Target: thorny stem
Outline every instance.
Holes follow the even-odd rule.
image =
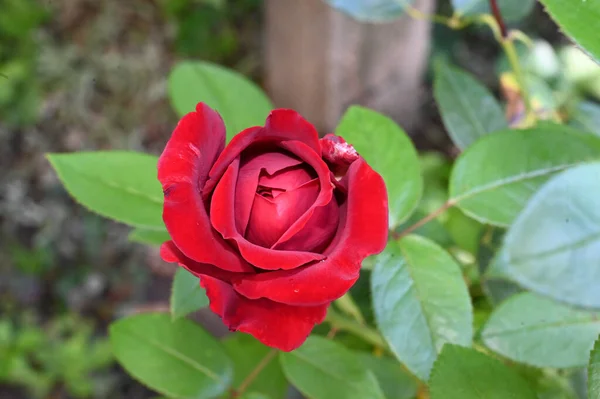
[[[508,32],[504,21],[500,10],[497,3],[497,0],[490,0],[490,7],[493,15],[497,23],[500,30],[501,36],[504,40],[508,37]]]
[[[406,229],[399,233],[393,233],[392,235],[393,239],[398,240],[413,232],[430,221],[436,218],[442,214],[447,210],[456,204],[456,201],[452,200],[447,200],[441,207],[437,209]]]
[[[239,386],[237,390],[232,391],[231,395],[231,399],[240,397],[261,372],[270,362],[274,358],[278,351],[272,348],[260,361],[254,368],[246,377]]]
[[[503,39],[501,43],[503,47],[516,78],[518,83],[520,87],[520,91],[526,110],[527,117],[526,120],[529,121],[535,118],[532,108],[526,81],[525,76],[523,73],[513,40],[507,38]]]
[[[509,34],[496,0],[490,0],[490,6],[494,19],[484,16],[480,19],[492,29],[497,40],[501,45],[505,53],[510,64],[520,89],[520,93],[524,103],[526,111],[526,122],[535,121],[535,115],[533,111],[525,76],[522,70],[514,42],[515,39],[523,39],[523,33],[515,34]]]

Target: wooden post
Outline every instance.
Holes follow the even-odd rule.
[[[348,106],[354,104],[363,105],[384,113],[398,122],[408,130],[417,119],[421,89],[422,75],[426,65],[429,48],[430,25],[428,21],[411,19],[407,14],[392,23],[378,24],[361,23],[330,7],[322,0],[265,0],[266,26],[265,67],[267,89],[276,106],[297,109],[322,132],[331,132]],[[416,0],[414,7],[425,13],[430,13],[434,5],[434,0]]]

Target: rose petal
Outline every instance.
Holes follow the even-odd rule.
[[[240,295],[226,282],[207,276],[201,276],[201,284],[205,289],[210,302],[210,309],[221,317],[224,323],[231,329],[251,334],[263,344],[288,352],[298,348],[306,339],[315,325],[322,322],[326,315],[328,304],[316,306],[292,306],[274,302],[266,299],[250,300]]]
[[[302,143],[295,141],[280,142],[280,146],[294,153],[315,169],[318,175],[320,183],[321,191],[314,203],[280,238],[273,248],[278,247],[277,249],[283,248],[277,244],[283,245],[285,242],[289,241],[309,224],[322,222],[326,223],[325,227],[330,231],[334,231],[336,223],[334,219],[322,218],[325,216],[330,216],[329,210],[324,210],[319,208],[326,206],[331,202],[336,201],[333,197],[333,190],[335,186],[331,181],[332,175],[327,166],[320,157],[309,149]],[[304,250],[313,250],[310,243],[306,243],[306,247],[302,245],[302,238],[298,237],[291,246],[290,249],[298,247]],[[314,222],[311,222],[316,210],[319,210],[319,215],[316,216]],[[314,237],[318,241],[322,241],[323,237]],[[311,235],[308,229],[304,237]]]
[[[239,273],[228,272],[212,265],[197,262],[185,256],[172,241],[167,241],[160,246],[160,256],[165,262],[172,263],[177,263],[184,268],[196,276],[208,275],[230,283],[233,277],[239,275]]]
[[[238,247],[239,251],[243,258],[256,267],[267,270],[287,269],[291,269],[316,260],[325,259],[324,255],[310,252],[292,251],[276,251],[253,244],[241,236],[235,225],[234,206],[235,201],[234,197],[239,166],[239,162],[236,158],[230,165],[217,186],[212,196],[210,217],[213,227],[226,239],[234,240]]]
[[[320,141],[322,149],[322,156],[329,166],[333,173],[339,176],[345,175],[349,167],[359,156],[355,149],[341,137],[334,134],[326,134]]]
[[[283,191],[289,191],[299,187],[308,182],[315,179],[316,175],[312,173],[309,167],[306,164],[299,165],[280,170],[271,175],[265,173],[261,174],[258,183],[260,186],[272,188]]]
[[[358,278],[362,260],[367,256],[381,252],[385,248],[388,232],[388,212],[386,188],[382,178],[367,165],[361,157],[350,166],[344,179],[348,189],[348,199],[340,208],[341,217],[339,230],[326,260],[292,270],[273,271],[234,279],[234,289],[249,299],[267,298],[277,302],[293,305],[316,305],[328,303],[342,296],[354,283]]]
[[[263,170],[270,174],[275,174],[277,171],[301,164],[301,160],[286,153],[274,151],[269,153],[257,154],[247,157],[242,154],[241,162],[237,182],[235,197],[235,210],[236,226],[240,234],[244,235],[246,231],[252,207],[260,173]]]
[[[310,219],[304,220],[307,223],[295,223],[283,234],[282,234],[277,242],[272,248],[278,250],[301,250],[312,251],[320,253],[329,243],[337,230],[339,222],[339,208],[336,201],[332,200],[325,206],[316,208]]]
[[[201,102],[194,112],[188,114],[181,119],[158,161],[158,178],[162,185],[165,199],[163,211],[163,217],[166,227],[177,246],[186,256],[198,262],[212,264],[225,270],[237,272],[252,272],[253,268],[212,229],[205,207],[200,194],[210,169],[224,147],[225,135],[225,126],[220,116],[213,110]]]
[[[247,232],[245,237],[248,241],[266,248],[270,248],[289,228],[314,202],[318,195],[319,189],[319,184],[317,178],[299,187],[279,194],[274,198],[266,198],[256,193]]]
[[[277,143],[281,141],[292,140],[299,141],[303,143],[320,156],[321,150],[318,134],[314,127],[295,111],[287,109],[278,109],[272,111],[266,120],[264,127],[260,128],[257,127],[244,130],[233,137],[229,144],[221,154],[215,163],[209,174],[210,178],[206,185],[203,195],[206,199],[210,194],[220,179],[229,164],[245,149],[251,145],[256,145],[262,143]]]

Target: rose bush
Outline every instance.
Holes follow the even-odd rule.
[[[175,129],[158,162],[158,176],[164,191],[163,220],[172,239],[161,246],[161,257],[168,262],[175,262],[199,277],[210,301],[210,307],[230,328],[251,334],[265,344],[289,352],[303,343],[316,323],[323,321],[329,304],[349,290],[358,278],[362,259],[383,250],[387,242],[388,224],[387,194],[383,179],[341,138],[330,134],[320,140],[314,127],[293,110],[281,109],[272,111],[263,127],[251,127],[239,133],[225,147],[225,126],[219,114],[201,102],[195,111],[184,116]]]

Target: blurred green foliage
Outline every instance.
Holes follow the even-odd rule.
[[[238,34],[240,26],[252,21],[252,17],[260,8],[262,0],[160,0],[160,4],[167,18],[175,23],[177,32],[175,42],[175,49],[182,57],[198,57],[206,60],[226,62],[240,50],[242,37]]]
[[[19,126],[35,123],[37,118],[40,100],[40,86],[36,74],[36,65],[38,52],[34,32],[48,18],[48,14],[41,4],[33,0],[3,0],[0,15],[0,120],[5,124]]]
[[[105,339],[98,339],[93,336],[93,326],[86,321],[72,315],[60,317],[52,320],[43,328],[36,324],[30,314],[23,314],[18,320],[14,321],[7,317],[0,318],[0,383],[24,386],[32,398],[45,397],[61,385],[73,397],[87,397],[98,391],[101,380],[91,378],[91,374],[107,369],[113,361],[109,342]]]

